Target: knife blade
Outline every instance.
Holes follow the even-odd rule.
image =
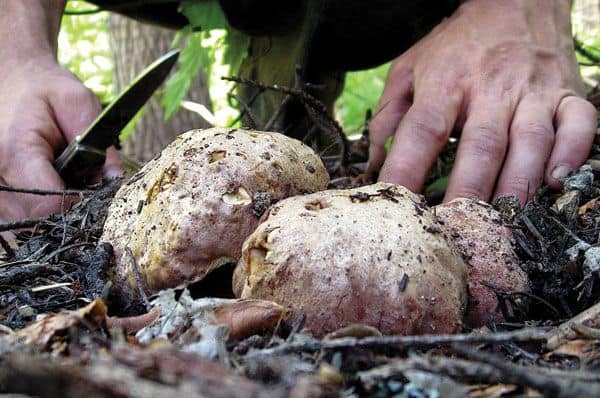
[[[103,165],[106,157],[106,149],[118,142],[118,137],[121,131],[150,98],[159,86],[163,83],[179,56],[179,50],[172,50],[158,59],[142,71],[102,112],[92,123],[87,130],[75,138],[60,155],[55,161],[54,166],[68,186],[79,186],[83,184],[85,177],[89,177]]]

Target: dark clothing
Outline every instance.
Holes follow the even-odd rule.
[[[347,71],[368,68],[388,61],[409,47],[445,17],[451,14],[458,7],[459,0],[414,0],[410,1],[394,0],[242,0],[218,0],[231,26],[255,37],[266,36],[280,36],[299,31],[310,20],[311,27],[305,40],[311,42],[309,52],[313,61],[321,65],[320,69],[339,70]],[[180,1],[126,0],[90,0],[103,8],[121,13],[140,20],[172,28],[182,28],[188,21],[176,10]]]
[[[457,8],[460,0],[414,0],[410,1],[390,0],[218,0],[232,28],[248,33],[252,38],[249,50],[240,72],[241,76],[266,83],[301,88],[308,82],[321,88],[308,91],[330,107],[343,88],[344,71],[369,68],[393,59],[412,45]],[[107,0],[91,0],[104,8],[128,15],[141,20],[175,28],[184,26],[188,21],[177,11],[178,1],[154,3],[150,0],[143,1]],[[256,87],[240,87],[240,96],[250,107],[260,129],[284,100],[285,94],[269,92],[256,97]],[[305,109],[297,102],[290,100],[274,128],[292,136],[301,137],[308,131],[310,124],[298,121],[306,119]]]

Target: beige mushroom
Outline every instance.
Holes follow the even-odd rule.
[[[511,230],[502,223],[500,214],[489,205],[480,201],[469,199],[457,199],[447,203],[436,206],[434,210],[437,217],[444,225],[460,249],[464,252],[468,268],[469,305],[465,321],[466,325],[473,328],[483,326],[488,319],[500,322],[503,318],[494,289],[502,292],[528,292],[528,276],[520,267],[510,241],[512,234]]]
[[[138,283],[149,294],[168,288],[201,279],[215,268],[230,260],[238,261],[243,241],[257,226],[261,215],[272,203],[292,195],[321,190],[326,187],[329,177],[319,157],[309,148],[298,141],[280,134],[232,129],[213,128],[208,130],[193,130],[180,135],[158,156],[147,164],[120,189],[110,207],[102,238],[112,244],[115,251],[116,267],[114,282],[121,296],[130,299],[138,296]],[[128,258],[126,247],[131,249],[133,259]]]
[[[399,186],[380,183],[350,190],[330,190],[284,200],[271,207],[256,230],[245,242],[234,276],[234,291],[238,297],[268,299],[287,307],[291,323],[306,313],[306,327],[319,336],[354,323],[364,323],[375,327],[385,334],[451,333],[459,330],[466,303],[466,266],[460,254],[421,197]]]

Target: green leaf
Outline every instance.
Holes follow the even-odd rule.
[[[223,49],[222,61],[230,66],[230,73],[237,73],[242,61],[246,55],[250,39],[245,35],[228,27],[226,18],[220,6],[216,0],[195,1],[191,0],[182,0],[179,10],[188,18],[190,24],[179,32],[174,41],[174,46],[184,45],[178,61],[178,69],[166,84],[161,100],[161,105],[165,111],[165,119],[169,119],[178,109],[181,102],[185,97],[201,69],[209,76],[212,65],[218,62],[216,55],[222,53],[216,50]],[[225,34],[222,40],[213,41],[214,45],[203,47],[203,41],[211,36],[211,31],[225,28]],[[201,33],[192,33],[200,29]]]
[[[445,176],[439,178],[430,184],[425,190],[427,192],[432,192],[444,189],[446,189],[448,185],[449,181],[449,176]]]
[[[192,0],[185,0],[181,2],[180,8],[180,12],[187,17],[191,26],[195,29],[199,29],[206,31],[213,29],[223,29],[227,27],[227,22],[224,14],[218,2],[214,0],[200,2]]]
[[[240,66],[247,53],[250,42],[250,37],[238,31],[229,28],[224,41],[226,46],[223,57],[223,63],[230,65],[230,74],[237,74]]]
[[[180,103],[188,92],[192,83],[198,75],[199,72],[203,67],[208,75],[210,69],[211,59],[214,59],[214,49],[210,49],[202,47],[202,41],[206,34],[205,32],[188,35],[186,47],[182,51],[179,58],[179,68],[166,83],[164,92],[161,98],[161,105],[165,111],[165,120],[167,120],[179,109]]]

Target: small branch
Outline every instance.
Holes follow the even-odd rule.
[[[282,113],[285,108],[291,100],[292,96],[288,94],[283,100],[275,112],[268,121],[265,125],[264,128],[265,131],[270,131],[275,123]]]
[[[88,194],[94,192],[89,190],[48,190],[34,189],[18,188],[0,184],[0,191],[9,192],[29,194],[44,196],[80,196],[83,194]]]
[[[509,342],[521,342],[546,341],[546,331],[534,328],[529,328],[523,330],[490,334],[469,334],[405,336],[393,336],[369,337],[361,339],[351,338],[343,338],[331,340],[311,340],[286,343],[276,347],[251,352],[244,358],[250,358],[258,356],[281,355],[296,352],[314,352],[325,349],[329,350],[355,348],[409,347],[427,347],[460,343],[479,344],[493,344]]]
[[[8,223],[0,224],[0,232],[10,231],[20,229],[27,228],[31,228],[47,220],[45,219],[26,219]]]
[[[358,377],[370,389],[381,381],[396,378],[403,375],[405,371],[415,370],[444,375],[462,383],[473,384],[513,384],[535,388],[546,393],[550,396],[578,396],[573,394],[585,392],[581,396],[597,396],[588,394],[598,391],[600,376],[592,372],[571,371],[533,366],[525,367],[512,364],[492,355],[494,364],[490,364],[488,360],[469,360],[436,355],[419,356],[415,355],[405,360],[395,360],[390,363],[358,373]],[[479,357],[489,358],[490,353],[481,353],[470,349],[468,356],[475,352]],[[497,368],[499,360],[504,371]],[[506,369],[503,365],[510,365],[510,370]]]
[[[304,106],[314,123],[318,125],[340,148],[340,157],[343,165],[347,164],[348,149],[345,135],[339,123],[331,116],[323,103],[313,96],[305,91],[300,89],[292,88],[274,84],[272,85],[253,80],[235,76],[221,77],[221,80],[230,81],[255,87],[263,91],[269,90],[279,92],[298,98]],[[318,118],[324,119],[329,128],[323,128],[322,121]]]
[[[562,324],[558,327],[549,332],[547,346],[548,349],[555,349],[567,341],[577,337],[577,332],[573,329],[573,325],[582,325],[591,328],[600,328],[600,303],[598,303],[589,308]]]
[[[231,98],[235,99],[242,108],[243,112],[247,115],[253,125],[249,126],[252,129],[261,129],[257,126],[259,126],[256,116],[252,113],[251,105],[246,103],[238,96],[234,95],[235,94],[230,94]]]
[[[147,311],[151,311],[152,307],[149,301],[142,282],[142,276],[137,262],[130,247],[125,248],[126,253],[129,258],[134,277],[136,281],[137,287],[143,302]]]
[[[581,382],[577,382],[577,372],[553,372],[549,370],[548,374],[544,374],[544,368],[534,367],[527,367],[514,364],[488,352],[481,352],[469,347],[461,345],[457,345],[452,347],[456,352],[472,360],[486,364],[492,367],[498,372],[502,382],[535,388],[545,395],[543,396],[576,398],[583,397],[599,396],[600,392],[600,383],[587,380]]]

